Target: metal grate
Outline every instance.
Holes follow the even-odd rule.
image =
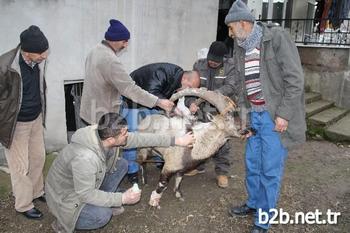
[[[350,47],[350,18],[343,18],[338,21],[342,22],[337,29],[333,29],[329,27],[331,19],[268,19],[260,20],[258,21],[267,22],[270,26],[277,25],[290,25],[284,29],[288,31],[294,40],[296,44],[313,45],[318,45],[346,47]]]

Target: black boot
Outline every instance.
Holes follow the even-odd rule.
[[[256,209],[251,208],[249,207],[245,204],[244,204],[241,206],[231,207],[229,210],[229,214],[232,216],[246,216],[251,214],[252,215],[256,213]]]
[[[43,216],[42,212],[34,207],[33,208],[27,211],[23,212],[18,212],[20,213],[29,219],[41,219]]]
[[[132,173],[128,174],[128,179],[131,184],[137,183],[138,185],[139,181],[138,176],[138,172],[134,172],[136,173]]]

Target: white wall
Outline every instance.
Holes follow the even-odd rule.
[[[0,26],[2,33],[0,40],[0,54],[13,48],[19,43],[19,34],[30,25],[34,24],[39,26],[48,38],[51,52],[49,58],[46,79],[47,77],[48,92],[47,126],[45,134],[46,146],[49,151],[60,149],[67,141],[64,94],[64,80],[84,79],[84,64],[86,55],[93,46],[101,41],[108,26],[110,17],[121,20],[129,29],[132,34],[128,51],[122,58],[128,71],[148,63],[160,61],[176,63],[186,69],[190,69],[196,58],[196,53],[200,48],[207,47],[216,39],[218,4],[218,0],[149,0],[145,1],[131,0],[0,0]]]

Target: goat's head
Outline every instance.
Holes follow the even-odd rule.
[[[208,119],[212,122],[214,127],[222,132],[224,132],[226,138],[237,137],[239,137],[240,136],[238,132],[237,128],[235,124],[234,118],[231,114],[221,115],[223,114],[214,115],[214,116],[209,113],[207,113],[207,115]]]
[[[207,101],[214,106],[215,106],[220,114],[213,116],[209,113],[207,114],[210,121],[213,122],[216,128],[225,133],[226,137],[240,137],[234,120],[233,113],[236,107],[235,103],[228,97],[225,96],[220,93],[212,91],[209,91],[203,88],[198,89],[196,88],[189,88],[181,91],[173,95],[170,100],[174,101],[184,96],[194,96],[199,97]]]

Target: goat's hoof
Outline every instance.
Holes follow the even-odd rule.
[[[178,200],[183,201],[184,201],[184,199],[182,193],[177,191],[176,193],[175,191],[175,195]]]
[[[150,209],[155,210],[155,209],[160,210],[161,208],[161,206],[159,205],[155,206],[149,205]]]
[[[149,204],[151,207],[155,207],[159,206],[159,201],[151,201],[150,199]]]
[[[177,198],[182,198],[182,194],[179,192],[175,192],[176,199]]]
[[[154,192],[153,190],[149,201],[149,205],[155,207],[159,206],[160,201],[162,194],[160,193],[159,195],[154,189]]]

